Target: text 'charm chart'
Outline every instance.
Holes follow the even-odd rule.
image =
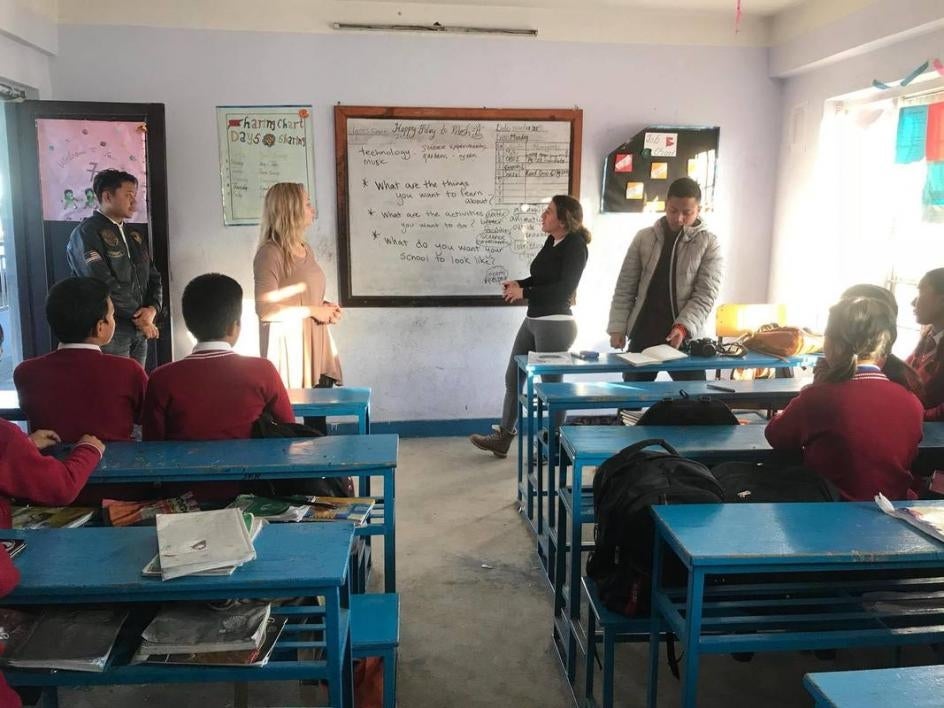
[[[573,124],[567,120],[506,120],[471,117],[370,118],[346,116],[343,137],[346,142],[346,183],[341,184],[342,166],[339,159],[339,222],[347,218],[342,227],[342,298],[347,304],[424,305],[500,304],[501,280],[527,277],[529,264],[547,237],[541,230],[541,214],[552,195],[574,193]],[[347,205],[340,204],[343,191]]]

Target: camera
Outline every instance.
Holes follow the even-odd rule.
[[[688,341],[686,347],[689,354],[696,357],[715,357],[718,353],[718,346],[711,338],[700,338]]]

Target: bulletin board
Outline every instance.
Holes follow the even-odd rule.
[[[664,212],[668,187],[675,180],[682,177],[693,177],[702,188],[702,208],[709,211],[713,208],[720,132],[718,127],[656,126],[646,128],[608,154],[606,159],[601,199],[601,212]]]

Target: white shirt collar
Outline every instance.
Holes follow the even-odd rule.
[[[192,353],[195,353],[209,351],[231,351],[232,347],[228,342],[220,340],[207,340],[209,341],[199,342],[193,348]]]
[[[101,352],[101,347],[98,345],[87,343],[59,343],[57,347],[58,350],[71,349],[86,349]]]
[[[940,345],[942,337],[944,337],[944,329],[943,329],[935,333],[932,333],[931,337],[935,342],[936,345]]]

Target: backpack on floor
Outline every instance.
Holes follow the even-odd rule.
[[[669,426],[680,425],[738,425],[739,421],[727,405],[722,401],[706,398],[691,398],[682,391],[682,397],[677,399],[665,399],[656,403],[644,412],[636,424],[644,426],[649,425]]]
[[[665,504],[722,503],[724,490],[708,469],[700,463],[682,457],[664,440],[648,439],[627,447],[603,463],[596,472],[593,483],[593,495],[596,523],[594,531],[595,544],[587,562],[586,573],[596,582],[601,599],[610,610],[629,616],[646,616],[650,609],[652,553],[654,540],[654,526],[649,506]],[[664,582],[668,585],[683,585],[686,580],[685,569],[674,555],[668,552],[664,569]],[[649,446],[660,446],[665,451],[646,451]]]
[[[833,484],[813,471],[798,465],[785,465],[744,462],[726,462],[713,467],[712,472],[724,490],[724,501],[747,503],[840,501],[840,495]]]

